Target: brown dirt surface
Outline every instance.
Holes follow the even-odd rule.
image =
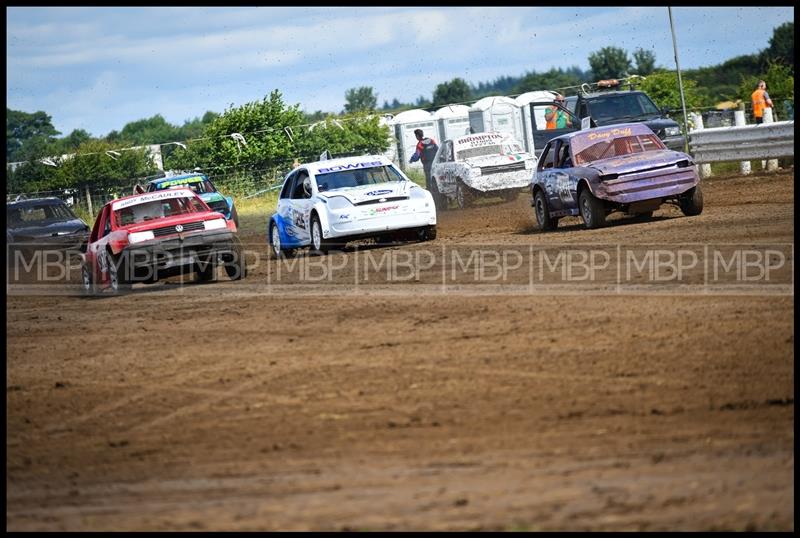
[[[434,286],[398,285],[385,294],[372,287],[347,285],[360,269],[347,266],[321,291],[304,287],[297,273],[266,261],[265,215],[242,217],[242,238],[258,257],[245,281],[197,285],[155,284],[118,297],[87,298],[71,295],[10,295],[7,299],[7,530],[794,530],[794,292],[593,293],[468,292],[436,288],[436,275],[452,267],[440,259],[419,280]],[[512,203],[488,202],[469,210],[441,212],[437,240],[331,254],[330,259],[355,261],[368,254],[494,247],[562,249],[568,245],[789,244],[793,254],[794,176],[793,171],[704,180],[705,210],[699,217],[683,217],[676,207],[661,208],[649,223],[614,217],[607,228],[585,231],[577,218],[564,219],[556,232],[538,233],[527,195]],[[528,263],[508,282],[525,286]]]

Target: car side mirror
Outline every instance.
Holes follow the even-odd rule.
[[[661,110],[662,115],[668,115],[670,112],[670,108],[666,107],[662,107]]]

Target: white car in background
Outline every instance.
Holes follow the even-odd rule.
[[[325,253],[333,247],[342,246],[349,241],[366,237],[391,237],[401,232],[419,240],[430,240],[436,237],[437,214],[431,193],[412,182],[384,156],[371,155],[324,160],[301,165],[287,175],[280,193],[276,211],[267,222],[267,239],[275,256],[290,255],[298,248],[310,246],[314,253]]]
[[[446,208],[450,200],[455,200],[460,208],[468,207],[476,197],[501,197],[508,201],[514,200],[522,190],[530,186],[536,165],[536,158],[524,150],[520,142],[509,135],[495,132],[474,133],[455,139],[444,141],[434,159],[431,170],[431,189],[437,202],[437,207]]]

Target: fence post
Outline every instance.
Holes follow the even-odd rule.
[[[695,113],[693,112],[689,114],[692,116],[694,125],[694,131],[700,131],[704,129],[704,125],[701,113]],[[701,179],[712,176],[711,165],[707,163],[708,164],[699,164],[699,175]]]
[[[90,192],[88,184],[85,187],[85,193],[87,201],[88,209],[90,216],[90,217],[93,222],[94,218],[92,203]]]
[[[735,122],[735,126],[742,126],[746,125],[745,118],[744,103],[740,103],[739,110],[736,110],[734,114]],[[740,173],[743,175],[749,175],[751,172],[751,165],[749,161],[740,161]]]
[[[763,110],[763,124],[774,123],[773,108],[768,107]],[[778,159],[771,159],[766,161],[766,171],[774,171],[778,169]]]

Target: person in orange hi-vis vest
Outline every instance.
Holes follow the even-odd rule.
[[[773,104],[766,90],[766,82],[759,79],[756,90],[751,95],[753,110],[753,114],[756,124],[759,124],[763,122],[763,113],[765,108],[772,108]]]

